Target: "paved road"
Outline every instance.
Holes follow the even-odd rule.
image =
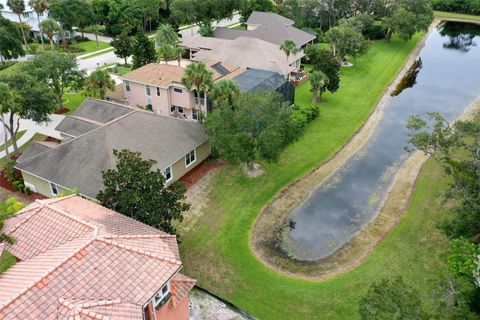
[[[123,61],[124,60],[119,58],[112,52],[107,52],[107,53],[90,58],[86,59],[78,59],[78,62],[81,69],[85,69],[88,73],[94,70],[100,66]],[[224,19],[216,23],[214,21],[213,27],[218,26],[224,27],[236,23],[240,22],[240,15],[236,14],[230,19]],[[189,37],[193,35],[198,35],[199,26],[194,26],[183,30],[179,33],[184,37]],[[93,40],[95,35],[85,33],[85,36],[93,36]],[[104,37],[106,41],[106,39],[111,39],[106,42],[110,42],[112,38]]]

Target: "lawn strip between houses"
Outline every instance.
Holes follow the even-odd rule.
[[[256,259],[249,245],[249,240],[253,224],[261,209],[285,186],[323,163],[339,150],[364,123],[389,84],[403,66],[422,35],[416,35],[414,39],[407,43],[395,38],[391,43],[376,41],[367,55],[354,61],[354,67],[342,69],[341,89],[334,95],[324,95],[327,102],[321,106],[320,117],[308,127],[303,137],[286,149],[277,163],[262,163],[265,173],[255,180],[244,176],[240,166],[231,165],[218,169],[212,180],[207,209],[190,230],[181,236],[181,251],[187,274],[198,279],[200,285],[229,300],[248,312],[262,319],[316,319],[357,319],[357,301],[364,293],[370,282],[384,276],[403,275],[408,283],[415,283],[424,298],[428,299],[435,284],[431,280],[442,274],[443,264],[438,255],[445,249],[446,242],[436,229],[434,224],[446,213],[438,199],[438,191],[447,183],[441,180],[441,170],[432,163],[427,165],[419,180],[420,194],[415,194],[409,210],[399,223],[364,263],[349,273],[321,282],[292,279],[269,269]],[[296,97],[297,104],[309,104],[311,100],[310,85],[306,82],[297,88]],[[425,243],[419,241],[419,237],[427,237]],[[430,203],[426,209],[422,203]]]

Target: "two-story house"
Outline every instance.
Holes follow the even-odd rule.
[[[151,63],[130,72],[120,77],[123,82],[121,89],[122,99],[116,99],[129,105],[149,109],[160,115],[168,116],[195,121],[199,119],[201,112],[207,112],[208,104],[204,100],[203,93],[195,90],[188,90],[182,83],[182,78],[186,68],[162,63]],[[243,72],[245,69],[218,62],[206,61],[205,63],[207,67],[213,74],[213,80],[230,79]]]
[[[17,258],[17,263],[0,275],[0,319],[34,319],[39,320],[53,319],[172,320],[189,320],[189,293],[196,281],[180,273],[182,267],[176,237],[77,196],[60,198],[36,201],[7,220],[2,231],[14,238],[16,243],[5,245],[5,250]]]

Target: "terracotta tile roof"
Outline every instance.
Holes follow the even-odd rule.
[[[185,68],[173,65],[154,63],[150,63],[126,74],[121,77],[122,80],[128,80],[145,84],[148,84],[153,86],[168,87],[175,84],[181,84]],[[217,64],[219,61],[203,61],[207,67],[207,69],[213,72],[213,77],[214,81],[231,78],[227,75],[222,75],[210,66]],[[223,63],[222,66],[231,73],[235,72],[235,76],[244,71],[245,69],[235,66]]]
[[[71,300],[60,298],[59,301],[60,305],[58,311],[58,320],[97,319],[142,319],[143,315],[142,310],[142,305],[137,305],[122,301],[120,299],[112,300]]]
[[[177,273],[173,278],[171,283],[172,285],[172,296],[173,298],[171,303],[174,308],[177,305],[187,296],[191,289],[195,286],[196,282],[196,280],[194,280],[180,273]]]
[[[16,238],[16,243],[7,249],[14,254],[21,254],[26,258],[0,275],[0,319],[137,319],[142,317],[143,307],[168,280],[172,279],[172,287],[176,288],[172,300],[179,301],[185,297],[195,282],[184,276],[177,275],[181,265],[176,238],[167,234],[76,196],[55,199],[39,200],[26,208],[7,221],[5,230]]]

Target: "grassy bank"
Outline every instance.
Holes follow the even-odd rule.
[[[15,257],[6,251],[4,251],[3,254],[0,255],[0,274],[12,266],[16,263],[16,261]]]
[[[342,69],[341,89],[334,95],[325,95],[327,102],[321,106],[320,117],[308,127],[303,137],[287,149],[276,164],[262,163],[265,173],[257,179],[246,178],[238,166],[229,166],[220,170],[213,179],[209,205],[192,230],[181,235],[181,251],[187,274],[198,279],[199,284],[226,298],[261,319],[310,319],[314,318],[351,319],[356,317],[357,301],[371,281],[385,275],[403,274],[409,282],[416,283],[423,294],[427,295],[431,289],[429,279],[442,266],[436,254],[443,249],[442,241],[418,243],[418,237],[437,233],[432,222],[439,208],[431,210],[429,216],[421,211],[419,202],[411,208],[409,214],[373,255],[355,271],[325,282],[312,282],[292,279],[278,274],[268,269],[256,260],[249,246],[249,238],[253,224],[262,207],[283,187],[324,162],[344,145],[361,126],[389,84],[404,64],[420,36],[407,43],[397,40],[388,43],[384,41],[375,42],[367,55],[357,60],[354,67]],[[297,88],[296,99],[298,104],[309,104],[311,99],[309,84],[307,82]],[[420,190],[433,191],[439,188],[439,182],[428,186],[429,179],[425,176],[419,186]]]
[[[464,20],[479,21],[480,23],[480,16],[464,14],[448,12],[439,11],[435,11],[434,13],[437,18],[447,18]]]

